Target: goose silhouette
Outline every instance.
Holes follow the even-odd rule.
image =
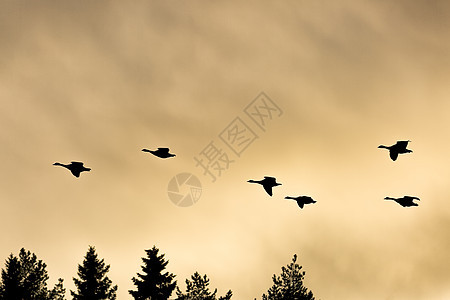
[[[276,186],[281,185],[281,183],[278,183],[276,182],[276,178],[267,176],[264,176],[264,179],[260,180],[248,180],[247,182],[251,183],[255,183],[260,184],[264,187],[265,191],[271,196],[272,196],[272,188]]]
[[[394,161],[396,160],[399,154],[403,154],[413,152],[412,150],[407,149],[407,146],[410,141],[409,140],[407,141],[397,141],[397,143],[393,145],[389,146],[387,146],[381,145],[377,147],[380,148],[388,149],[389,151],[390,158]]]
[[[168,158],[176,156],[175,154],[169,153],[169,148],[157,148],[157,150],[154,150],[142,149],[143,152],[148,152],[158,157],[163,158]]]
[[[307,204],[312,204],[318,202],[314,200],[311,197],[307,196],[302,196],[294,197],[286,196],[285,199],[290,199],[295,200],[300,208],[303,209],[304,205]]]
[[[413,202],[413,200],[421,200],[417,197],[407,196],[403,196],[405,197],[399,198],[385,197],[384,200],[392,200],[404,207],[417,206],[418,206],[418,204]]]
[[[52,165],[59,166],[61,166],[70,170],[72,174],[76,177],[79,177],[81,172],[85,171],[89,171],[92,169],[84,167],[83,162],[77,162],[73,161],[69,164],[64,164],[57,162]]]

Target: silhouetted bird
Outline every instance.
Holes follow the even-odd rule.
[[[61,166],[66,168],[71,171],[71,172],[75,177],[79,177],[81,172],[85,171],[89,171],[92,169],[84,167],[84,166],[82,162],[78,162],[72,161],[71,163],[67,165],[63,164],[57,162],[52,165],[59,166]]]
[[[157,148],[159,149],[155,150],[142,149],[143,152],[148,152],[158,157],[163,158],[167,158],[177,156],[174,154],[169,153],[169,148]]]
[[[399,204],[404,207],[417,206],[418,206],[418,204],[413,202],[415,199],[420,201],[421,200],[417,197],[405,196],[401,198],[398,198],[386,197],[383,199],[388,200],[393,200],[397,202]]]
[[[312,204],[318,202],[314,200],[310,197],[308,196],[304,196],[292,197],[288,196],[284,198],[287,199],[291,199],[296,201],[298,205],[301,209],[303,208],[305,204]]]
[[[382,148],[390,150],[389,151],[390,157],[394,162],[397,158],[399,153],[400,154],[401,154],[413,152],[413,151],[405,148],[407,147],[409,140],[407,141],[396,141],[398,142],[394,145],[390,146],[386,146],[382,145],[378,146],[378,148]]]
[[[265,176],[263,180],[255,181],[257,180],[248,180],[247,182],[253,183],[257,183],[262,185],[267,193],[271,196],[272,196],[272,188],[281,184],[276,182],[276,178],[267,176]]]

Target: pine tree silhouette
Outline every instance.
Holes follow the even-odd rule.
[[[60,277],[57,284],[50,292],[47,288],[47,281],[49,278],[46,268],[46,264],[42,260],[38,260],[36,255],[22,248],[19,253],[19,257],[17,257],[12,254],[6,259],[5,268],[1,270],[0,293],[0,299],[4,300],[17,299],[56,300],[64,299],[65,290],[63,286],[63,281]]]
[[[10,254],[5,263],[5,269],[2,269],[1,274],[0,295],[0,299],[22,299],[24,296],[24,290],[22,284],[22,275],[20,263],[18,258]]]
[[[157,300],[164,300],[169,298],[176,286],[176,281],[173,281],[176,275],[166,272],[163,273],[168,263],[164,258],[164,254],[158,255],[159,250],[154,245],[153,248],[145,251],[147,255],[147,258],[142,258],[143,264],[141,267],[143,274],[137,273],[137,278],[133,276],[132,280],[137,289],[138,290],[128,290],[135,300],[140,300],[148,299]]]
[[[63,283],[63,279],[59,278],[57,284],[55,284],[55,287],[50,291],[49,296],[50,294],[50,299],[55,300],[64,300],[65,298],[66,289],[64,288]]]
[[[262,299],[265,300],[277,300],[281,299],[292,300],[315,300],[313,293],[303,286],[303,281],[305,273],[304,271],[301,271],[302,267],[296,263],[297,257],[295,253],[293,259],[290,264],[285,267],[283,265],[281,276],[277,276],[274,274],[272,278],[273,282],[273,286],[268,290],[267,295],[263,294]]]
[[[216,299],[217,289],[215,289],[213,293],[209,289],[209,284],[210,280],[208,278],[206,274],[202,277],[197,271],[191,276],[191,280],[186,279],[186,291],[184,294],[178,287],[176,292],[177,296],[176,300],[228,300],[232,298],[232,292],[230,289],[225,296],[222,296]]]
[[[111,288],[112,282],[106,275],[110,269],[110,265],[105,265],[104,259],[99,259],[96,253],[95,247],[91,246],[90,245],[82,265],[78,265],[78,270],[77,274],[80,279],[73,278],[75,284],[77,288],[77,292],[70,291],[74,300],[100,300],[109,299],[114,300],[116,298],[117,284]]]

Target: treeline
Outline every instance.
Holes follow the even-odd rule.
[[[135,300],[165,300],[170,298],[175,290],[176,300],[228,300],[232,298],[232,291],[230,290],[223,296],[217,296],[217,289],[211,291],[209,285],[210,281],[206,274],[202,275],[197,272],[184,282],[187,284],[184,292],[177,285],[174,274],[165,271],[168,263],[163,254],[159,254],[159,249],[155,247],[145,251],[147,256],[142,258],[141,272],[131,279],[136,289],[127,291]],[[63,284],[63,279],[59,278],[57,283],[51,289],[47,287],[48,273],[46,269],[46,264],[33,253],[22,248],[17,256],[10,254],[1,270],[0,291],[0,300],[66,300],[66,290]],[[76,289],[75,291],[69,290],[73,300],[95,300],[116,299],[118,286],[113,284],[107,275],[110,268],[97,254],[94,246],[90,245],[82,263],[78,266],[77,277],[73,278]],[[273,285],[268,289],[267,294],[262,294],[262,300],[296,299],[301,300],[315,300],[313,294],[303,284],[305,272],[301,271],[302,267],[295,262],[298,256],[294,255],[292,262],[286,266],[283,266],[281,275],[272,275]]]

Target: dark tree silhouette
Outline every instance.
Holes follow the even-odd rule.
[[[209,280],[206,274],[202,277],[197,271],[191,277],[192,280],[186,279],[186,291],[184,294],[178,287],[176,292],[177,296],[176,300],[227,300],[231,299],[233,291],[229,290],[226,295],[216,298],[217,290],[216,288],[213,293],[209,289]]]
[[[106,275],[110,268],[110,266],[105,264],[104,259],[99,260],[94,246],[90,246],[85,257],[82,265],[78,265],[78,270],[77,274],[80,279],[73,278],[75,284],[77,288],[77,292],[70,291],[74,300],[93,300],[116,299],[117,285],[111,287],[112,282]]]
[[[50,299],[55,300],[64,300],[65,298],[66,289],[64,288],[63,283],[63,279],[59,278],[58,281],[58,282],[53,289],[53,290],[50,291],[49,296],[50,294]]]
[[[281,299],[294,300],[314,300],[315,298],[311,292],[307,288],[303,286],[303,281],[305,272],[300,270],[303,268],[296,263],[297,257],[295,253],[293,259],[290,264],[285,267],[283,265],[281,276],[277,276],[274,274],[272,278],[273,282],[273,286],[268,290],[267,295],[263,293],[262,298],[264,300],[277,300]]]
[[[0,299],[5,300],[15,299],[46,300],[59,300],[64,299],[65,290],[63,286],[63,280],[59,279],[55,287],[51,290],[47,290],[47,281],[49,278],[46,268],[46,264],[42,260],[38,260],[36,255],[22,248],[19,253],[19,258],[11,254],[6,260],[5,267],[1,272],[0,293]]]
[[[154,245],[153,248],[145,251],[147,255],[147,258],[142,258],[143,264],[141,267],[143,274],[137,273],[137,278],[133,276],[132,280],[137,289],[136,291],[130,289],[129,292],[134,298],[139,300],[152,299],[164,300],[169,298],[176,286],[176,281],[174,281],[175,275],[171,273],[165,272],[163,273],[168,263],[164,258],[164,254],[158,255],[159,250]]]

